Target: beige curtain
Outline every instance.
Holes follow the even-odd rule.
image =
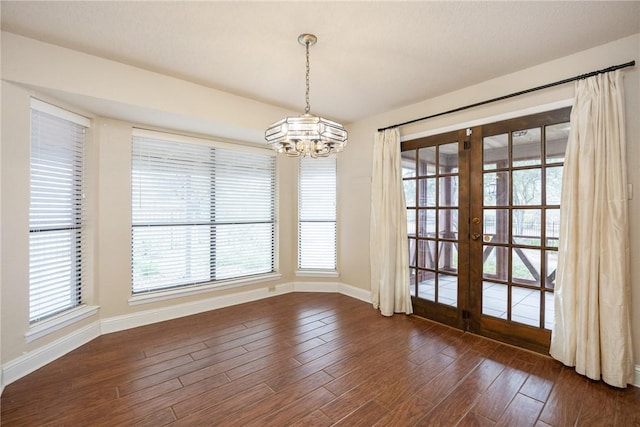
[[[396,128],[377,133],[374,144],[372,176],[371,201],[370,242],[371,286],[373,308],[379,309],[382,315],[390,316],[396,313],[412,314],[412,309],[409,285],[409,272],[406,204],[403,189],[399,130]]]
[[[595,380],[603,379],[606,383],[618,387],[624,387],[633,381],[633,362],[630,326],[629,237],[628,230],[626,150],[621,71],[616,71],[578,81],[571,116],[571,128],[566,152],[562,188],[559,258],[555,294],[555,322],[551,343],[550,354],[579,373]]]

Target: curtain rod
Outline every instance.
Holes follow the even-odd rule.
[[[378,129],[379,132],[390,129],[415,123],[421,121],[444,115],[461,111],[483,105],[529,93],[567,83],[574,81],[588,78],[600,74],[606,73],[628,67],[635,66],[635,60],[622,64],[616,65],[603,69],[576,76],[562,80],[536,87],[520,91],[483,101],[434,114]]]

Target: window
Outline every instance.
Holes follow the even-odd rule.
[[[299,175],[299,194],[298,198],[299,208],[298,253],[298,269],[303,270],[336,270],[336,160],[334,156],[322,158],[300,158]]]
[[[83,244],[83,147],[86,129],[89,125],[88,119],[34,99],[31,104],[30,200],[29,221],[29,320],[34,323],[82,304],[82,294],[84,269]]]
[[[155,132],[135,130],[133,140],[132,167],[132,292],[136,293],[201,284],[268,273],[275,271],[275,158],[272,153],[264,150],[200,140]]]

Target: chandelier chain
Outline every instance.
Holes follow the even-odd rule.
[[[305,44],[306,50],[306,96],[305,100],[306,100],[305,114],[309,114],[310,112],[310,100],[309,93],[310,81],[309,76],[310,72],[309,51],[309,46],[310,44],[308,40]]]

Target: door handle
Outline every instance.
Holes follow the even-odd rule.
[[[481,234],[477,233],[473,233],[471,236],[473,240],[478,240],[481,236]]]

